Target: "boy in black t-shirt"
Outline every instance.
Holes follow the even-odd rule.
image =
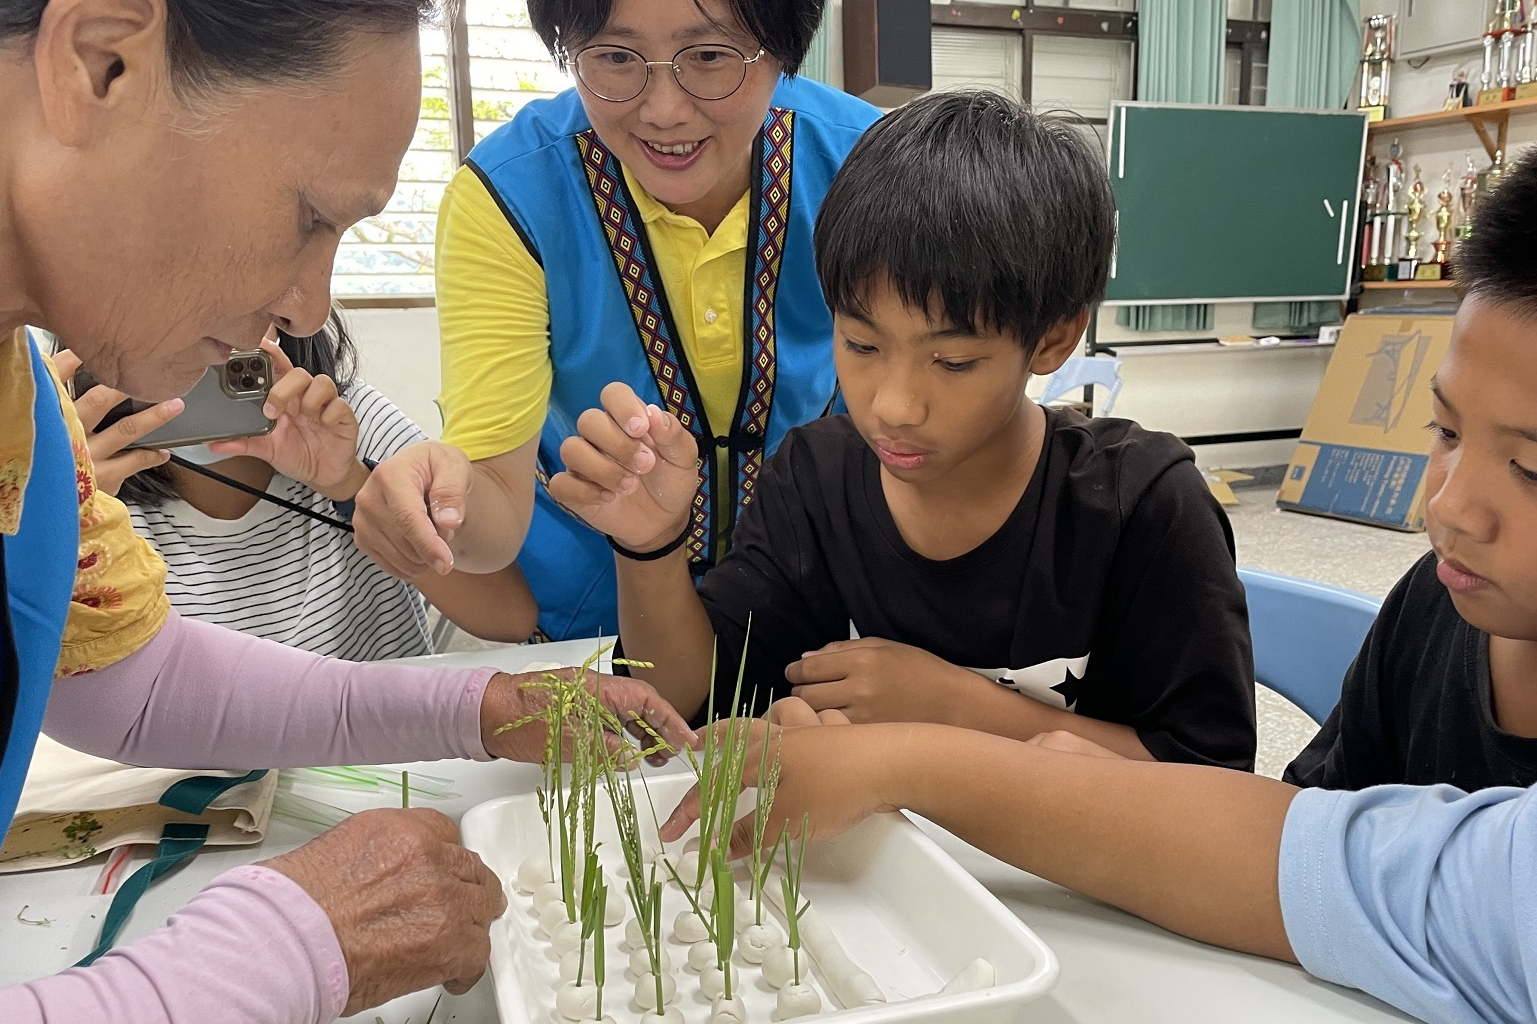
[[[1043,119],[996,94],[972,93],[928,96],[884,117],[855,147],[828,193],[814,233],[818,269],[835,324],[834,355],[847,412],[794,429],[764,467],[725,558],[694,588],[682,547],[696,486],[699,446],[676,419],[617,383],[561,450],[567,469],[549,485],[557,500],[609,536],[616,549],[622,639],[627,657],[656,663],[641,674],[688,717],[700,714],[708,698],[713,638],[719,637],[717,708],[728,702],[751,617],[744,696],[755,689],[759,708],[793,691],[817,709],[840,710],[854,721],[939,721],[1023,739],[1062,730],[1127,756],[1251,768],[1256,747],[1251,649],[1229,527],[1184,444],[1131,423],[1044,409],[1024,396],[1029,376],[1054,372],[1072,353],[1105,286],[1114,234],[1113,196],[1099,159],[1069,124]]]
[[[1454,263],[1463,297],[1447,354],[1434,379],[1434,438],[1426,486],[1426,530],[1434,550],[1409,572],[1390,595],[1344,683],[1340,702],[1312,743],[1295,759],[1284,777],[1295,785],[1354,790],[1385,783],[1450,784],[1465,790],[1537,784],[1537,157],[1528,156],[1506,175],[1496,194],[1481,202],[1470,238],[1460,243]]]

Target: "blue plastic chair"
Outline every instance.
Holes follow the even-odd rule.
[[[1049,379],[1040,401],[1043,406],[1057,400],[1071,391],[1091,384],[1107,388],[1107,394],[1100,406],[1100,411],[1106,415],[1110,414],[1122,386],[1120,371],[1121,363],[1119,359],[1096,357],[1071,357]]]
[[[1297,578],[1239,567],[1238,574],[1246,590],[1257,680],[1294,703],[1318,723],[1323,723],[1338,702],[1343,680],[1377,615],[1382,602],[1368,595]]]

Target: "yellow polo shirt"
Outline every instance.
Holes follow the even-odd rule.
[[[148,544],[133,531],[125,505],[97,489],[83,428],[52,369],[48,383],[58,394],[75,460],[80,538],[76,578],[56,672],[58,676],[75,675],[109,666],[141,648],[155,636],[168,618],[170,605],[164,589],[166,570],[163,562]],[[0,338],[0,533],[15,535],[19,529],[24,493],[31,472],[34,440],[33,410],[35,386],[26,331],[20,330]]]
[[[553,379],[545,273],[579,273],[589,268],[541,268],[481,181],[468,167],[459,168],[447,190],[439,212],[435,271],[442,358],[443,439],[477,461],[506,453],[536,437],[544,425]],[[744,299],[750,195],[745,193],[712,235],[692,218],[675,214],[644,191],[626,169],[624,174],[646,229],[661,280],[710,425],[716,434],[730,433],[742,378],[744,354]],[[633,332],[619,342],[639,346]]]

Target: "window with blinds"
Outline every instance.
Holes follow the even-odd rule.
[[[1019,32],[935,26],[932,32],[932,91],[948,91],[977,88],[991,89],[1017,100],[1023,100],[1023,39]]]
[[[455,167],[451,134],[447,37],[442,29],[424,29],[421,35],[423,82],[421,112],[415,136],[401,167],[397,189],[386,211],[349,229],[341,242],[333,272],[333,294],[339,298],[432,295],[434,239],[439,203]],[[476,140],[511,118],[526,101],[560,92],[568,84],[529,25],[524,0],[467,0],[464,7],[468,30],[468,60]]]

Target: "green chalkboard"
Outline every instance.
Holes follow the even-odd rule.
[[[1118,240],[1106,304],[1130,304],[1261,299],[1341,299],[1349,291],[1366,135],[1366,115],[1357,113],[1126,102],[1114,105],[1108,131],[1108,167],[1118,206]]]

